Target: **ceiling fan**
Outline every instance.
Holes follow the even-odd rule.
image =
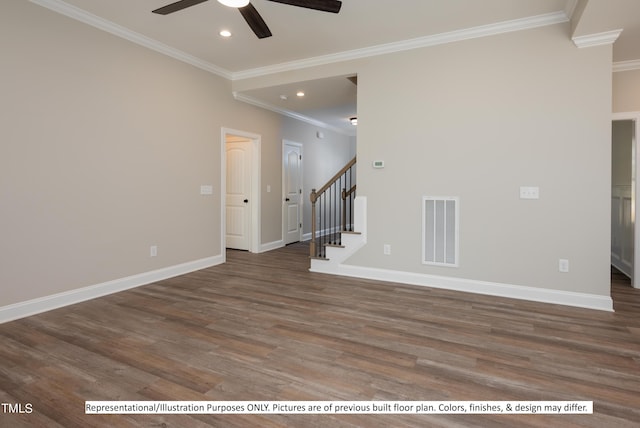
[[[236,7],[240,12],[249,26],[259,39],[269,37],[272,35],[267,25],[259,13],[249,0],[218,0],[221,4],[231,7]],[[338,0],[267,0],[290,5],[327,12],[338,13],[340,10],[342,2]],[[209,0],[181,0],[152,11],[154,13],[164,15],[170,14],[181,10],[204,2]]]

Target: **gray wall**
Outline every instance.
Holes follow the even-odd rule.
[[[620,120],[612,122],[612,186],[630,186],[632,182],[632,142],[634,129],[634,121],[630,120]]]
[[[636,112],[640,111],[640,70],[631,70],[633,71],[617,72],[613,74],[613,112]]]
[[[323,66],[232,83],[24,1],[9,1],[0,15],[0,51],[4,53],[0,125],[0,215],[3,221],[0,245],[1,306],[221,254],[220,198],[199,196],[200,184],[213,184],[215,196],[220,194],[220,128],[225,127],[262,135],[262,183],[273,186],[269,195],[262,185],[262,243],[281,240],[281,175],[282,139],[305,143],[305,156],[332,159],[338,164],[352,155],[353,142],[334,135],[326,146],[313,140],[314,131],[267,111],[235,101],[230,92],[260,85],[358,73],[358,194],[368,197],[369,243],[348,262],[354,265],[602,295],[609,295],[611,152],[611,45],[578,50],[569,39],[566,24]],[[460,268],[431,267],[420,264],[420,202],[423,195],[461,197]],[[640,110],[637,96],[628,96],[628,88],[637,93],[638,72],[616,73],[615,111]],[[312,186],[335,166],[305,167],[305,182]],[[519,200],[518,187],[539,185],[541,196],[536,202]],[[558,258],[570,259],[571,272],[558,273]],[[372,160],[385,159],[386,169],[371,169]],[[149,258],[149,245],[158,245],[159,257]],[[392,244],[392,256],[383,256],[382,245]]]
[[[262,135],[262,181],[273,183],[273,194],[263,194],[262,242],[281,240],[281,209],[280,190],[282,119],[279,115],[234,100],[228,81],[27,2],[14,0],[4,3],[0,19],[0,50],[3,54],[0,111],[0,266],[1,306],[58,293],[221,254],[220,160],[222,127],[244,130]],[[213,184],[214,195],[208,197],[198,194],[201,184]],[[149,245],[158,245],[158,257],[149,258]]]
[[[368,196],[368,244],[348,261],[352,265],[609,296],[611,142],[611,45],[578,50],[569,39],[567,24],[455,43],[369,59],[358,71],[358,128],[359,194]],[[421,264],[421,196],[460,196],[460,268],[431,267]],[[540,199],[533,201],[519,199],[519,186],[540,186]],[[570,273],[558,273],[559,258],[570,260]],[[378,170],[368,167],[374,159],[386,160],[386,169]],[[383,244],[392,245],[392,256],[383,256]]]

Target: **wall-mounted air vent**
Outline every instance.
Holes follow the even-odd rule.
[[[423,199],[423,249],[422,262],[425,264],[457,267],[459,262],[458,248],[459,246],[459,199],[456,197],[431,197],[425,196]]]

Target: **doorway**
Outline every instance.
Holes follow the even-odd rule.
[[[612,157],[611,222],[611,265],[630,278],[634,288],[640,288],[640,275],[636,275],[640,266],[640,234],[640,230],[635,226],[638,200],[637,171],[639,163],[637,145],[637,136],[640,132],[640,113],[618,113],[613,115],[612,130]]]
[[[259,252],[260,234],[260,159],[261,139],[259,135],[233,129],[223,128],[221,142],[221,185],[222,226],[223,248],[227,248],[250,251],[255,253]]]

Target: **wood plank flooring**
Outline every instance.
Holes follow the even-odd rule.
[[[0,402],[33,404],[32,414],[14,415],[0,414],[0,427],[424,427],[637,427],[640,423],[640,290],[634,290],[620,274],[611,275],[616,313],[610,313],[418,287],[308,273],[307,245],[296,244],[264,254],[229,251],[226,264],[32,317],[0,325]],[[216,415],[84,415],[84,400],[455,400],[594,400],[594,415]]]

